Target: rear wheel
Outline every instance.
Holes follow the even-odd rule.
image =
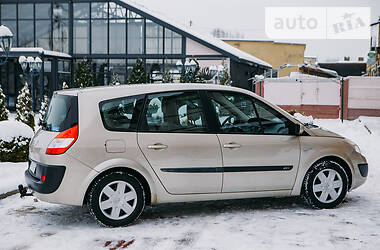
[[[107,226],[115,227],[128,225],[137,219],[143,211],[145,205],[144,192],[143,187],[137,179],[131,175],[120,172],[116,172],[105,175],[96,182],[91,189],[88,201],[88,206],[92,215],[101,223]]]
[[[306,202],[313,207],[322,209],[327,208],[333,208],[339,205],[343,201],[346,196],[348,189],[348,178],[346,173],[344,169],[337,163],[333,161],[329,160],[325,160],[317,163],[312,167],[306,175],[304,181],[303,185],[304,191],[303,196]]]

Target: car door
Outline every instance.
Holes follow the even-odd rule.
[[[222,192],[238,192],[259,191],[290,190],[293,186],[298,168],[300,149],[298,136],[294,135],[295,125],[290,121],[274,109],[250,96],[242,93],[232,92],[210,91],[209,95],[214,112],[215,111],[218,129],[218,136],[221,144],[223,157],[223,185]]]
[[[222,158],[220,146],[218,139],[215,133],[210,133],[205,116],[199,91],[180,91],[178,92],[168,92],[148,95],[139,128],[138,135],[138,144],[143,153],[165,188],[170,194],[220,193],[222,185],[222,174],[220,170],[222,166]]]

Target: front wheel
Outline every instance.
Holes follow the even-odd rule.
[[[95,183],[90,191],[88,202],[88,206],[92,215],[101,223],[107,226],[115,227],[128,225],[137,219],[143,211],[145,205],[144,192],[143,188],[139,181],[134,177],[128,174],[120,172],[116,172],[105,175]]]
[[[337,206],[342,203],[346,196],[348,189],[348,179],[347,175],[345,171],[338,163],[329,160],[325,160],[317,163],[309,170],[305,177],[303,185],[304,190],[303,197],[307,203],[313,207],[317,208],[326,209],[333,208]]]

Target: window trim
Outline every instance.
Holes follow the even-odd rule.
[[[262,127],[259,114],[258,113],[256,105],[256,102],[261,103],[270,108],[274,110],[288,122],[295,125],[294,123],[285,116],[275,109],[254,97],[245,93],[237,92],[233,91],[217,90],[206,90],[207,100],[209,104],[211,109],[210,111],[212,116],[214,120],[215,130],[217,134],[243,135],[262,136],[268,136],[266,135],[274,136],[272,135],[281,136],[298,136],[296,135],[291,133],[287,134],[268,134],[270,133],[264,134],[266,133],[258,134],[253,133],[233,132],[225,132],[221,131],[221,128],[220,124],[216,121],[219,119],[214,108],[213,108],[211,100],[210,92],[220,92],[225,93],[238,94],[243,95],[249,97],[252,101],[253,102],[256,115],[259,119],[260,126]]]
[[[137,95],[134,95],[121,97],[104,100],[99,102],[98,107],[103,126],[107,131],[114,132],[137,132],[140,122],[142,114],[142,111],[138,112],[137,122],[136,123],[134,127],[129,129],[122,129],[110,128],[105,121],[104,115],[102,111],[102,106],[107,103],[125,99],[130,98],[134,98],[138,101],[136,101],[136,105],[133,110],[133,115],[136,111],[136,107],[139,105],[142,107],[144,107],[146,96],[145,94],[141,94]],[[138,103],[139,101],[143,102],[139,104]]]
[[[206,105],[207,106],[201,92],[200,90],[196,89],[192,89],[188,90],[176,90],[168,91],[156,92],[148,93],[145,95],[145,99],[143,107],[143,110],[140,115],[137,130],[138,133],[142,133],[163,134],[215,134],[215,131],[212,130],[210,126],[209,120],[207,116],[208,115],[205,109],[207,109]],[[205,130],[203,131],[152,131],[146,130],[143,126],[143,120],[146,116],[148,101],[148,96],[150,95],[154,95],[170,93],[176,93],[178,92],[190,92],[197,93],[202,106],[201,111],[202,109],[202,114],[204,118],[205,122],[204,127],[205,125]]]

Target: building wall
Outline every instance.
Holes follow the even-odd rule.
[[[286,111],[295,110],[306,115],[311,115],[315,118],[339,118],[340,96],[340,83],[326,78],[317,78],[303,79],[301,80],[293,78],[272,78],[274,79],[267,78],[264,82],[264,86],[261,92],[263,97],[274,104],[278,105]]]
[[[304,53],[306,48],[305,44],[279,43],[271,41],[252,41],[226,40],[225,42],[260,59],[265,61],[272,65],[274,70],[275,69],[286,63],[299,65],[304,63]],[[297,67],[293,67],[284,69],[279,71],[279,76],[289,76],[290,72],[294,72],[298,71]]]
[[[348,77],[343,84],[343,118],[345,119],[352,120],[357,118],[360,116],[380,116],[380,77]]]

